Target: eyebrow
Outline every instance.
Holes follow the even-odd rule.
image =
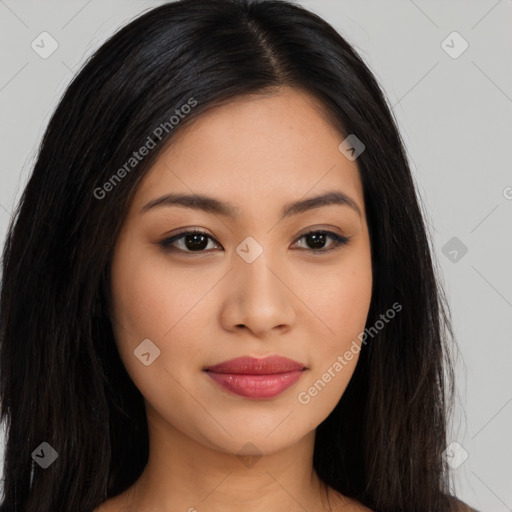
[[[240,212],[240,208],[230,203],[221,201],[215,198],[204,195],[196,194],[176,194],[170,193],[150,201],[140,211],[141,214],[153,209],[163,207],[170,207],[175,206],[199,210],[232,218],[235,218]],[[333,205],[341,205],[350,207],[362,218],[362,213],[356,202],[346,194],[340,191],[330,191],[307,199],[303,199],[286,204],[283,208],[282,213],[282,217],[289,217],[295,215],[317,208]]]

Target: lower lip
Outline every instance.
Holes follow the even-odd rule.
[[[240,374],[217,373],[209,371],[205,372],[213,379],[213,381],[223,388],[242,397],[257,399],[273,398],[279,395],[298,381],[304,372],[303,370],[298,370],[284,373],[265,375]]]

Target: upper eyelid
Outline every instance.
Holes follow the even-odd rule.
[[[184,235],[197,233],[206,236],[219,243],[214,236],[205,231],[201,228],[195,228],[183,228],[183,230],[165,238],[164,240],[174,238],[180,237]],[[333,228],[313,227],[308,229],[300,234],[297,238],[300,238],[311,233],[322,232],[330,233],[335,234],[339,236],[347,236],[334,232]]]
[[[164,239],[160,243],[162,244],[167,242],[167,245],[172,246],[173,243],[181,239],[188,234],[200,234],[205,236],[218,245],[223,246],[214,237],[201,229],[197,228],[184,228],[184,230]],[[294,244],[303,237],[313,233],[324,232],[336,242],[333,245],[341,243],[337,237],[347,240],[351,237],[345,235],[339,234],[332,230],[333,229],[318,227],[314,227],[308,229],[296,237]],[[323,250],[313,251],[316,252],[320,252]],[[195,252],[193,251],[182,251],[185,252]],[[197,251],[201,253],[206,251]]]

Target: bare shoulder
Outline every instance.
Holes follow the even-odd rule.
[[[338,500],[333,508],[329,507],[329,512],[373,512],[372,510],[364,505],[360,502],[352,498],[341,496],[338,492],[337,495]]]
[[[355,504],[354,512],[374,512],[373,510],[358,502],[357,502],[356,506]]]
[[[479,512],[479,511],[471,507],[462,501],[455,497],[452,498],[453,502],[454,508],[453,507],[454,512]]]
[[[479,512],[479,511],[473,508],[462,502],[459,502],[458,504],[458,508],[455,510],[458,512]]]
[[[111,502],[111,500],[107,500],[99,505],[98,507],[93,510],[93,512],[117,512],[115,508],[113,506]],[[116,509],[119,510],[119,509],[120,508]]]
[[[479,511],[469,506],[463,502],[459,501],[457,504],[458,508],[455,510],[458,512],[479,512]]]
[[[376,512],[371,509],[367,507],[359,502],[355,500],[345,497],[342,503],[340,503],[340,508],[332,509],[338,512]],[[471,507],[462,501],[454,497],[452,498],[454,507],[452,512],[481,512]]]
[[[96,508],[91,512],[112,512],[110,508],[107,504],[107,502],[105,502],[101,504]]]
[[[123,494],[116,496],[106,500],[91,512],[128,512],[128,509],[123,499]]]

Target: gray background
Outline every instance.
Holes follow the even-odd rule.
[[[512,305],[512,241],[510,226],[512,207],[512,175],[510,171],[512,136],[511,0],[462,2],[406,0],[372,2],[368,1],[302,0],[301,4],[325,18],[353,44],[374,72],[388,96],[406,145],[431,230],[432,246],[448,293],[459,349],[456,371],[460,395],[449,441],[460,443],[454,459],[467,452],[468,458],[453,471],[460,498],[483,511],[512,511],[512,345],[510,336]],[[65,87],[86,57],[112,33],[141,12],[162,2],[125,0],[39,1],[0,0],[0,110],[1,114],[0,235],[3,239],[11,213],[31,170],[39,144],[50,115]],[[31,48],[31,44],[45,30],[58,42],[58,49],[45,60]],[[456,30],[469,45],[466,51],[454,58],[463,48],[463,40],[450,34]]]

